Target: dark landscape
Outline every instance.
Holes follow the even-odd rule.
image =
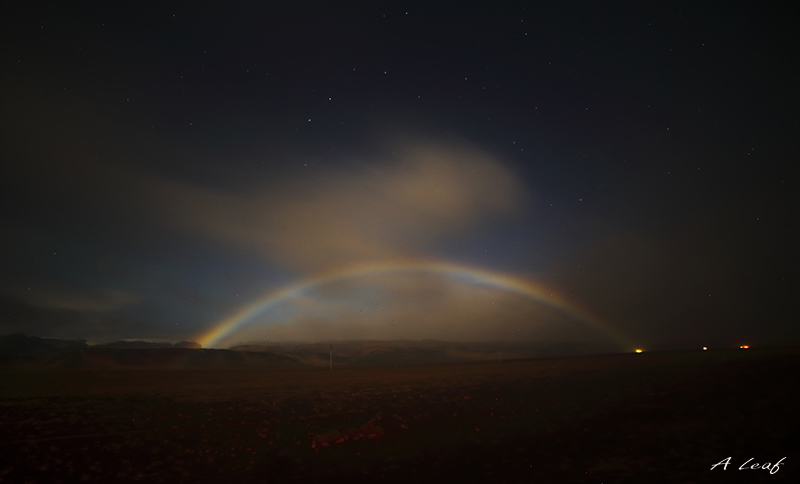
[[[273,353],[175,348],[82,348],[54,356],[10,357],[3,359],[0,428],[3,462],[0,466],[0,482],[464,482],[555,482],[795,482],[798,418],[798,348],[715,349],[691,351],[415,365],[400,361],[387,365],[315,366]],[[750,459],[749,465],[771,463],[770,469],[738,469]],[[730,466],[710,468],[730,456]],[[775,472],[772,465],[785,457]]]

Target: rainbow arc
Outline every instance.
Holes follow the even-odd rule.
[[[555,309],[608,335],[619,344],[624,345],[625,338],[615,330],[575,304],[560,296],[553,290],[545,286],[525,279],[463,265],[434,261],[415,261],[400,263],[371,264],[335,271],[300,281],[269,293],[226,318],[214,324],[212,328],[197,340],[204,347],[213,347],[243,326],[282,302],[298,295],[302,292],[321,287],[327,284],[374,275],[408,273],[430,273],[443,275],[478,285],[489,286],[500,290],[518,294],[527,298]]]

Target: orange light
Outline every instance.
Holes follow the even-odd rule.
[[[749,345],[741,345],[740,348],[743,349],[748,349],[749,347]]]
[[[704,346],[704,347],[702,348],[705,352],[708,348]]]
[[[638,353],[642,353],[643,350],[641,349],[636,349],[635,352]]]

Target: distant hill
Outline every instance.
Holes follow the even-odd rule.
[[[286,351],[284,347],[279,345],[272,344],[266,345],[260,345],[256,344],[250,345],[246,344],[244,345],[238,345],[230,348],[230,350],[235,351],[268,352],[284,352]]]
[[[83,340],[66,340],[31,337],[19,334],[0,337],[0,357],[4,366],[15,367],[90,368],[159,368],[168,369],[191,368],[221,369],[236,368],[277,368],[330,365],[331,344],[333,346],[333,366],[373,366],[422,365],[597,354],[616,352],[610,348],[592,348],[580,345],[521,342],[451,342],[432,340],[397,340],[393,341],[361,340],[310,343],[304,342],[251,342],[235,346],[228,350],[203,349],[195,342],[176,343],[139,341],[122,341],[90,346]]]
[[[164,342],[131,341],[124,341],[120,340],[115,342],[95,345],[92,345],[92,348],[109,348],[132,349],[166,348],[182,348],[197,349],[202,348],[200,344],[195,342],[183,341],[175,344]]]
[[[305,364],[324,366],[330,363],[330,348],[333,344],[333,366],[421,365],[482,361],[490,361],[572,355],[608,353],[615,351],[611,348],[588,348],[579,345],[557,344],[540,344],[528,342],[452,342],[433,340],[396,340],[392,341],[370,340],[305,343],[300,342],[276,344],[272,342],[266,343],[250,342],[232,347],[232,351],[260,352],[264,351],[290,357]]]
[[[335,365],[356,366],[426,364],[444,363],[456,361],[463,361],[450,357],[444,350],[437,348],[419,347],[412,342],[388,341],[384,342],[372,341],[360,341],[356,342],[334,342],[334,361]],[[306,344],[288,344],[284,346],[272,344],[262,346],[257,344],[252,344],[233,346],[231,350],[239,352],[261,352],[265,351],[290,357],[306,364],[323,366],[330,364],[330,343]]]
[[[254,353],[248,352],[236,352],[228,350],[173,348],[102,348],[93,347],[70,351],[55,356],[42,363],[42,366],[54,368],[115,369],[222,369],[245,368],[290,368],[305,366],[296,360],[286,356],[265,352]]]
[[[178,343],[135,341],[118,341],[110,343],[89,346],[86,341],[82,339],[70,340],[66,339],[44,338],[33,336],[27,336],[21,333],[0,336],[0,357],[34,357],[54,355],[67,351],[90,348],[131,349],[165,349],[169,348],[198,349],[202,346],[195,342],[183,341]]]
[[[53,355],[61,353],[65,351],[87,348],[88,346],[85,340],[71,340],[63,339],[43,338],[32,336],[27,336],[21,333],[17,333],[0,337],[0,357],[31,357]]]

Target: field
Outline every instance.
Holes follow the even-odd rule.
[[[0,482],[379,482],[464,482],[585,483],[798,482],[799,384],[800,350],[791,348],[652,353],[421,366],[208,370],[171,370],[7,369],[0,372]],[[779,467],[739,470],[744,463],[773,464],[785,457]],[[731,465],[709,468],[729,456]]]

